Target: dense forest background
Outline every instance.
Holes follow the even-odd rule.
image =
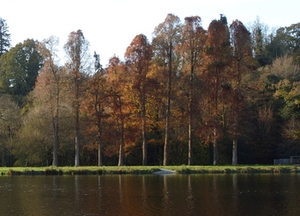
[[[274,158],[282,158],[300,154],[300,23],[278,28],[272,31],[258,19],[247,27],[241,21],[236,20],[229,24],[224,14],[210,23],[208,29],[202,28],[200,16],[186,17],[183,22],[175,15],[169,13],[165,20],[155,28],[151,42],[142,34],[136,36],[125,51],[124,60],[116,56],[111,57],[106,68],[102,67],[99,55],[95,52],[91,56],[88,41],[81,30],[71,32],[64,47],[67,60],[63,65],[58,63],[58,38],[53,36],[40,42],[29,38],[11,48],[8,24],[4,19],[0,20],[0,166],[28,166],[131,165],[234,164],[272,164]]]

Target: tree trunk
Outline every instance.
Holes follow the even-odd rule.
[[[146,131],[146,116],[145,99],[144,92],[142,92],[142,102],[141,100],[142,108],[141,112],[142,122],[142,152],[143,150],[142,154],[143,158],[142,165],[147,165],[147,148]],[[143,89],[142,91],[144,91]]]
[[[192,165],[193,163],[193,127],[192,122],[193,117],[192,106],[193,108],[192,99],[192,88],[190,91],[189,112],[189,120],[188,118],[189,123],[188,128],[188,165]]]
[[[79,136],[80,132],[79,114],[79,72],[77,72],[78,74],[76,75],[75,82],[75,166],[80,166],[79,156],[80,148]]]
[[[98,166],[102,166],[103,165],[102,162],[102,115],[101,106],[99,102],[98,96],[96,93],[96,96],[95,101],[96,101],[94,106],[96,114],[97,119],[98,137],[98,144],[97,149],[98,149],[97,153],[98,159]]]
[[[232,165],[237,165],[238,161],[237,149],[238,147],[238,141],[237,136],[239,128],[239,120],[238,116],[240,115],[239,109],[241,105],[240,99],[240,92],[241,74],[241,65],[240,61],[238,61],[238,65],[237,72],[238,72],[237,77],[237,87],[236,91],[234,95],[235,99],[233,107],[234,111],[233,109],[234,127],[234,135],[232,149]]]
[[[54,136],[53,151],[53,157],[52,166],[58,166],[58,144],[59,140],[58,129],[58,119],[59,118],[55,117],[54,128]]]
[[[171,98],[171,94],[172,76],[172,44],[170,44],[169,56],[168,61],[168,67],[169,65],[168,72],[168,77],[167,96],[167,106],[166,115],[165,132],[164,151],[164,155],[163,164],[164,166],[168,165],[168,160],[169,142],[169,137],[170,119],[170,114]]]
[[[124,132],[123,125],[123,121],[122,119],[121,131],[121,135],[119,147],[119,153],[118,166],[123,166],[124,164]]]
[[[233,139],[232,152],[232,165],[237,165],[237,158],[238,160],[237,153],[238,142],[237,138],[235,138]]]
[[[193,149],[192,132],[192,127],[191,120],[189,122],[188,136],[189,136],[188,140],[189,138],[188,145],[188,165],[192,165],[193,163],[193,153],[192,149]],[[191,115],[190,118],[191,119]]]
[[[232,165],[237,165],[238,159],[237,151],[238,145],[238,129],[239,124],[238,120],[238,116],[240,113],[238,112],[238,108],[240,105],[238,97],[239,93],[239,85],[238,87],[238,91],[235,95],[235,99],[236,99],[233,106],[233,133],[232,150]]]
[[[212,137],[213,149],[214,153],[213,158],[213,165],[218,165],[218,150],[217,135],[217,130],[215,127],[213,130],[213,139]]]
[[[99,134],[98,137],[98,166],[102,166],[103,165],[102,162],[102,145],[101,134]]]
[[[53,157],[52,166],[58,166],[58,152],[59,134],[59,84],[57,80],[56,81],[56,105],[55,110],[54,123],[53,128],[54,126],[54,135],[53,152]]]
[[[79,134],[80,131],[79,126],[79,109],[77,109],[76,112],[76,125],[75,134],[76,132],[75,139],[75,166],[80,166],[79,156],[81,155],[79,155],[80,149]]]
[[[5,167],[6,166],[5,155],[5,149],[3,146],[2,155],[2,167]]]
[[[190,81],[189,79],[190,84],[189,101],[188,107],[189,117],[188,122],[189,120],[188,131],[188,165],[192,165],[193,163],[193,126],[192,122],[193,116],[193,109],[194,93],[193,95],[194,88],[193,84],[194,78],[194,65],[193,67],[194,61],[191,62]]]
[[[80,165],[79,160],[79,141],[77,135],[74,140],[75,142],[75,164],[73,165],[78,166]]]
[[[170,110],[170,105],[168,102],[167,108],[168,106],[167,111],[166,121],[165,128],[165,134],[164,149],[164,153],[163,166],[169,165],[168,164],[168,156],[169,140],[169,126],[170,118],[169,114]],[[167,100],[170,101],[170,99]]]
[[[119,123],[120,129],[120,136],[119,153],[118,166],[123,166],[124,164],[124,116],[122,111],[121,98],[122,97],[117,98],[119,99],[120,105],[119,109],[120,117],[121,118]]]

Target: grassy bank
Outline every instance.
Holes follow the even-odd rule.
[[[296,166],[292,165],[286,166],[281,165],[279,166],[267,165],[269,166],[258,165],[248,166],[250,165],[230,166],[187,166],[184,165],[180,166],[120,166],[122,167],[114,166],[104,166],[100,167],[94,166],[67,167],[3,167],[0,168],[0,173],[2,176],[19,175],[93,175],[116,174],[150,174],[161,169],[167,169],[175,171],[178,174],[211,174],[215,173],[220,174],[243,173],[247,174],[256,173],[300,173],[300,166]]]

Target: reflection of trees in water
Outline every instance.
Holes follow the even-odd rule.
[[[97,177],[98,187],[98,188],[99,194],[98,192],[98,197],[102,198],[102,184],[101,177],[99,174]]]
[[[213,206],[217,206],[221,205],[219,203],[219,196],[218,194],[219,190],[218,186],[220,186],[217,184],[221,183],[219,181],[219,175],[212,175],[213,180],[212,193],[213,196],[212,197]]]
[[[94,202],[96,206],[97,204],[98,206],[98,211],[96,215],[102,213],[105,215],[122,215],[122,207],[127,204],[126,203],[124,204],[125,199],[124,196],[124,180],[121,175],[102,175],[98,176],[98,192],[97,197],[93,198],[95,199],[88,202]]]
[[[124,188],[123,187],[123,183],[122,176],[120,175],[118,176],[119,182],[118,180],[119,184],[119,194],[120,206],[122,206],[123,202],[123,192]]]
[[[236,208],[235,208],[237,200],[235,200],[235,195],[232,176],[231,174],[213,174],[212,177],[213,182],[212,189],[212,202],[213,202],[212,206],[215,206],[209,210],[213,215],[222,215],[224,211],[228,213],[227,214],[231,215],[235,215],[236,213]]]
[[[188,211],[189,215],[192,215],[197,212],[194,211],[195,207],[195,201],[194,197],[192,184],[191,175],[188,175],[187,178],[188,178],[187,181],[187,199]]]
[[[80,176],[76,175],[74,177],[74,187],[75,191],[74,189],[75,204],[78,204],[80,199],[80,182],[79,177]]]
[[[150,210],[149,209],[148,200],[148,196],[146,184],[146,178],[144,174],[142,177],[142,191],[141,189],[142,193],[141,195],[142,199],[142,209]]]
[[[163,177],[163,207],[165,211],[165,213],[167,213],[171,204],[170,201],[168,186],[168,176],[166,175],[164,176]]]
[[[238,178],[237,174],[232,174],[232,186],[233,190],[232,194],[233,200],[233,208],[237,210],[235,211],[238,212],[238,206],[239,208],[238,201],[239,197],[237,196],[239,196],[238,185]]]
[[[143,215],[143,208],[144,210],[143,201],[142,195],[143,193],[143,177],[139,176],[120,175],[119,178],[119,199],[120,211],[119,215]]]
[[[163,188],[162,207],[163,211],[161,211],[163,215],[172,215],[171,212],[176,213],[175,215],[198,215],[197,209],[200,201],[194,194],[195,192],[199,187],[199,181],[193,182],[193,175],[166,175],[162,176],[163,184]]]
[[[251,176],[231,174],[220,175],[216,174],[212,175],[208,175],[148,176],[128,176],[124,175],[89,177],[81,176],[63,177],[51,177],[49,182],[53,191],[49,194],[51,198],[50,206],[56,206],[57,209],[63,209],[69,206],[74,206],[72,212],[88,214],[125,215],[238,215],[248,215],[249,212],[259,215],[273,213],[276,215],[290,215],[290,209],[299,210],[298,203],[300,197],[297,192],[296,183],[300,178],[296,176],[293,178],[290,176],[251,175]],[[42,194],[35,192],[34,197],[41,197],[35,200],[36,205],[42,197]],[[24,206],[25,202],[21,206],[25,209],[29,208],[29,204]],[[34,192],[26,193],[26,196],[32,196]]]
[[[53,175],[52,178],[52,195],[53,199],[57,199],[58,197],[58,192],[57,188],[58,188],[57,180],[57,176],[55,175]]]
[[[190,175],[156,176],[147,175],[143,176],[117,175],[95,176],[51,176],[41,177],[15,176],[7,178],[3,177],[0,182],[0,198],[1,204],[0,215],[50,215],[58,215],[62,214],[75,215],[163,215],[216,215],[220,216],[235,215],[298,215],[300,209],[299,205],[300,195],[299,174],[261,174],[247,175],[233,174],[212,175],[206,174],[204,175]]]

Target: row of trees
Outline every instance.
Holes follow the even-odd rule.
[[[300,135],[298,91],[299,87],[299,23],[278,30],[272,33],[267,33],[266,26],[257,21],[247,29],[240,20],[234,20],[229,26],[225,15],[211,22],[207,30],[203,29],[200,16],[185,17],[183,24],[176,15],[168,14],[165,20],[154,29],[152,43],[142,34],[136,36],[126,50],[123,61],[116,56],[111,58],[107,67],[102,68],[99,55],[95,52],[93,58],[89,53],[89,44],[81,30],[70,33],[64,48],[68,60],[63,66],[59,64],[57,54],[58,39],[53,36],[40,42],[29,39],[9,49],[10,43],[8,28],[4,19],[1,23],[0,82],[1,95],[0,116],[0,144],[2,155],[1,166],[14,165],[103,165],[206,164],[271,163],[274,157],[285,157],[299,152],[298,142]]]

